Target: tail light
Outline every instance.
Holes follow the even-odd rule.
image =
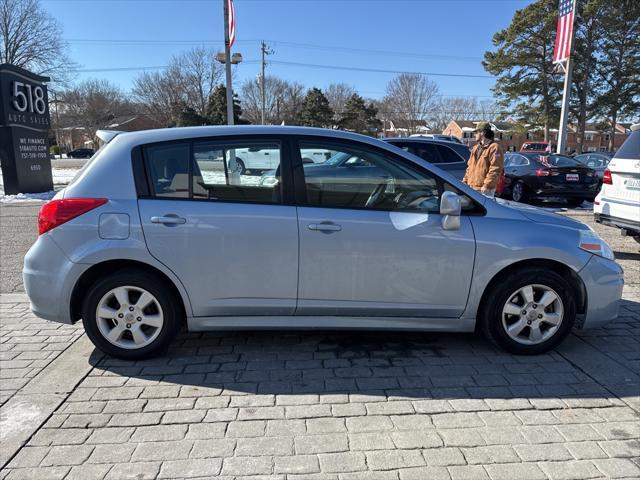
[[[39,236],[52,229],[73,219],[106,203],[108,200],[104,198],[74,198],[70,199],[53,200],[46,203],[41,207],[38,218],[38,226]]]
[[[506,179],[504,173],[502,173],[496,187],[496,194],[498,195],[502,194],[502,193],[504,190]]]
[[[603,176],[603,184],[611,185],[613,184],[611,171],[607,168],[608,169],[605,169]]]
[[[550,170],[544,169],[537,169],[535,173],[537,177],[541,177],[550,176],[551,174]]]

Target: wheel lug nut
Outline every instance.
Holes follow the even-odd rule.
[[[538,316],[539,319],[542,319],[543,317],[542,313],[541,315],[540,313]]]
[[[119,318],[123,318],[123,314],[121,313],[119,314],[118,315]]]
[[[537,308],[537,304],[533,304],[532,306],[535,310]]]
[[[530,319],[528,322],[527,320],[527,325],[532,325],[530,324],[532,323]]]
[[[527,313],[526,309],[525,311],[524,309],[522,312],[522,315],[526,315]]]
[[[134,309],[134,307],[129,307],[129,311],[133,311]]]
[[[141,317],[137,317],[137,321],[141,321],[143,319]]]
[[[131,324],[127,323],[126,326],[127,328],[131,328]]]

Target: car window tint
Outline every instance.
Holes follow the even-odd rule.
[[[240,202],[261,203],[280,203],[281,199],[280,164],[280,145],[276,142],[252,142],[226,143],[201,141],[193,143],[193,169],[192,194],[194,199],[201,199]]]
[[[436,147],[440,154],[441,162],[444,163],[452,163],[461,162],[464,160],[456,154],[453,150],[445,146],[437,145]]]
[[[189,198],[189,182],[188,178],[189,170],[189,143],[178,143],[154,145],[148,146],[144,148],[144,157],[146,161],[151,186],[156,197],[182,198]]]
[[[410,152],[431,163],[436,164],[441,163],[442,161],[434,144],[426,143],[419,143],[418,142],[410,144]]]
[[[615,154],[613,158],[620,159],[625,159],[640,160],[640,129],[632,132]]]
[[[358,147],[347,147],[340,144],[323,146],[338,152],[342,152],[344,158],[355,158],[366,165],[356,166],[347,166],[348,161],[336,164],[303,165],[307,201],[308,205],[330,208],[359,208],[396,211],[439,212],[439,189],[435,177],[406,165],[383,153]],[[314,143],[300,142],[300,149],[323,148],[322,143]]]

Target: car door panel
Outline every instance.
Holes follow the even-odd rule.
[[[465,308],[470,285],[475,254],[475,239],[468,217],[462,217],[460,231],[444,231],[441,226],[441,215],[435,214],[299,207],[300,261],[299,299],[296,315],[333,315],[412,316],[459,317]],[[320,231],[309,226],[309,225],[336,225],[336,231]]]

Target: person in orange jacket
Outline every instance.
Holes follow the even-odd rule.
[[[474,131],[476,143],[472,149],[465,175],[462,181],[472,188],[491,198],[495,196],[496,190],[504,169],[504,158],[502,150],[499,145],[494,139],[494,133],[488,123],[480,127]]]

